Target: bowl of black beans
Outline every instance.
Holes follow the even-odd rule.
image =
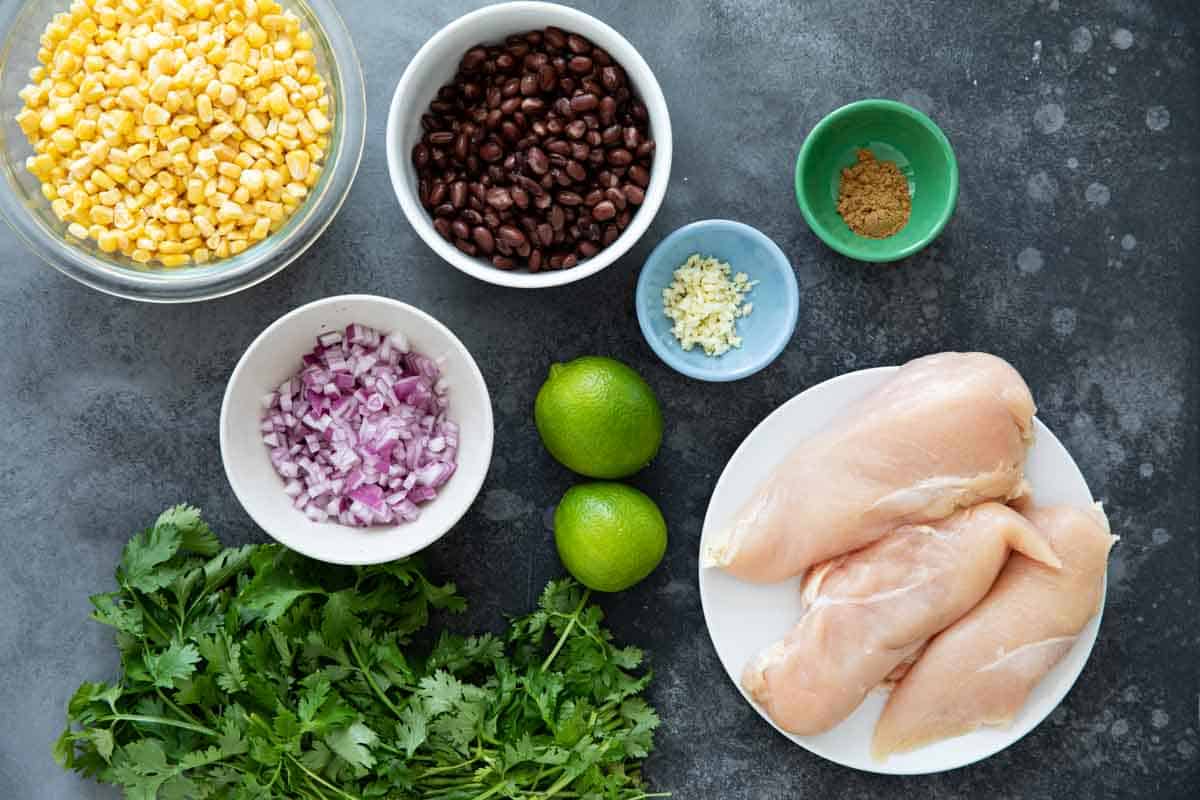
[[[431,38],[410,62],[395,91],[387,124],[387,149],[390,178],[404,213],[422,239],[451,265],[475,277],[499,285],[534,288],[565,284],[598,273],[628,251],[648,228],[662,202],[669,179],[672,145],[669,115],[660,86],[643,58],[625,38],[597,18],[564,6],[539,2],[511,2],[483,8],[459,18]]]

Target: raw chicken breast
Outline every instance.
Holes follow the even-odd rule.
[[[970,610],[986,594],[1013,548],[1049,565],[1059,564],[1047,540],[1020,514],[999,503],[990,502],[962,511],[938,523],[903,527],[863,549],[815,567],[805,578],[802,588],[805,610],[800,621],[785,639],[768,648],[743,672],[742,685],[782,729],[801,735],[817,734],[832,728],[853,712],[866,695],[933,636]]]
[[[931,641],[926,651],[893,691],[876,727],[872,746],[876,758],[911,750],[942,739],[963,734],[985,725],[1009,726],[1035,686],[1068,651],[1081,630],[1099,609],[1109,550],[1115,540],[1100,507],[1087,511],[1066,507],[1047,507],[1027,511],[1028,518],[1046,534],[1064,566],[1056,571],[1017,554],[1011,558],[987,596],[972,611]]]
[[[901,525],[934,521],[985,500],[1009,500],[1024,494],[1023,463],[1032,440],[1034,403],[1026,383],[1012,366],[998,357],[980,353],[943,353],[910,361],[880,388],[849,408],[827,430],[801,443],[761,486],[731,522],[713,538],[704,555],[705,566],[720,566],[743,580],[773,583],[804,572],[809,566],[869,544]]]

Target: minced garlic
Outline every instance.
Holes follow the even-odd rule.
[[[744,296],[759,282],[750,280],[744,271],[733,274],[730,265],[714,258],[694,254],[674,272],[674,280],[663,292],[664,312],[673,322],[672,332],[686,352],[699,344],[708,356],[719,356],[731,349],[741,346],[742,340],[737,334],[736,325],[737,318],[749,316],[754,304],[743,301]]]

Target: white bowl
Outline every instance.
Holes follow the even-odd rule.
[[[564,6],[541,2],[513,2],[489,6],[464,15],[435,34],[414,56],[397,85],[389,113],[386,148],[391,183],[406,217],[424,241],[446,261],[463,272],[490,283],[521,288],[538,288],[568,284],[599,272],[625,254],[647,230],[660,207],[668,185],[672,156],[671,126],[665,99],[653,72],[635,48],[613,28],[586,13]],[[573,268],[533,273],[522,270],[507,271],[496,268],[489,261],[464,254],[440,236],[433,227],[431,217],[420,203],[411,152],[421,135],[420,119],[441,86],[452,80],[463,54],[474,45],[502,42],[507,36],[552,26],[581,35],[607,51],[625,69],[633,90],[646,106],[656,149],[644,202],[622,235],[608,247]]]
[[[459,339],[435,318],[403,302],[371,295],[345,295],[315,301],[288,313],[264,330],[247,349],[229,379],[220,415],[220,444],[225,471],[234,493],[252,519],[278,542],[313,559],[336,564],[380,564],[410,555],[438,540],[463,516],[480,491],[491,461],[494,436],[493,414],[488,390],[477,364]],[[313,349],[318,334],[359,323],[387,332],[400,331],[407,336],[413,349],[438,361],[449,387],[449,418],[461,426],[457,470],[432,501],[422,505],[418,520],[398,525],[356,528],[331,522],[315,523],[294,507],[283,489],[284,483],[272,465],[259,428],[263,413],[262,398],[299,370],[302,356]]]

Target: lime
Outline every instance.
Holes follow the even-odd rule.
[[[656,504],[645,494],[624,484],[605,482],[580,484],[566,491],[555,512],[555,539],[560,558],[567,570],[584,585],[597,591],[614,592],[629,588],[643,579],[660,563],[667,545],[666,523]]]
[[[551,455],[571,470],[588,477],[610,479],[626,477],[645,467],[658,452],[662,440],[663,420],[657,399],[648,384],[630,367],[610,357],[580,357],[565,364],[553,364],[535,402],[535,422],[544,444]]]

